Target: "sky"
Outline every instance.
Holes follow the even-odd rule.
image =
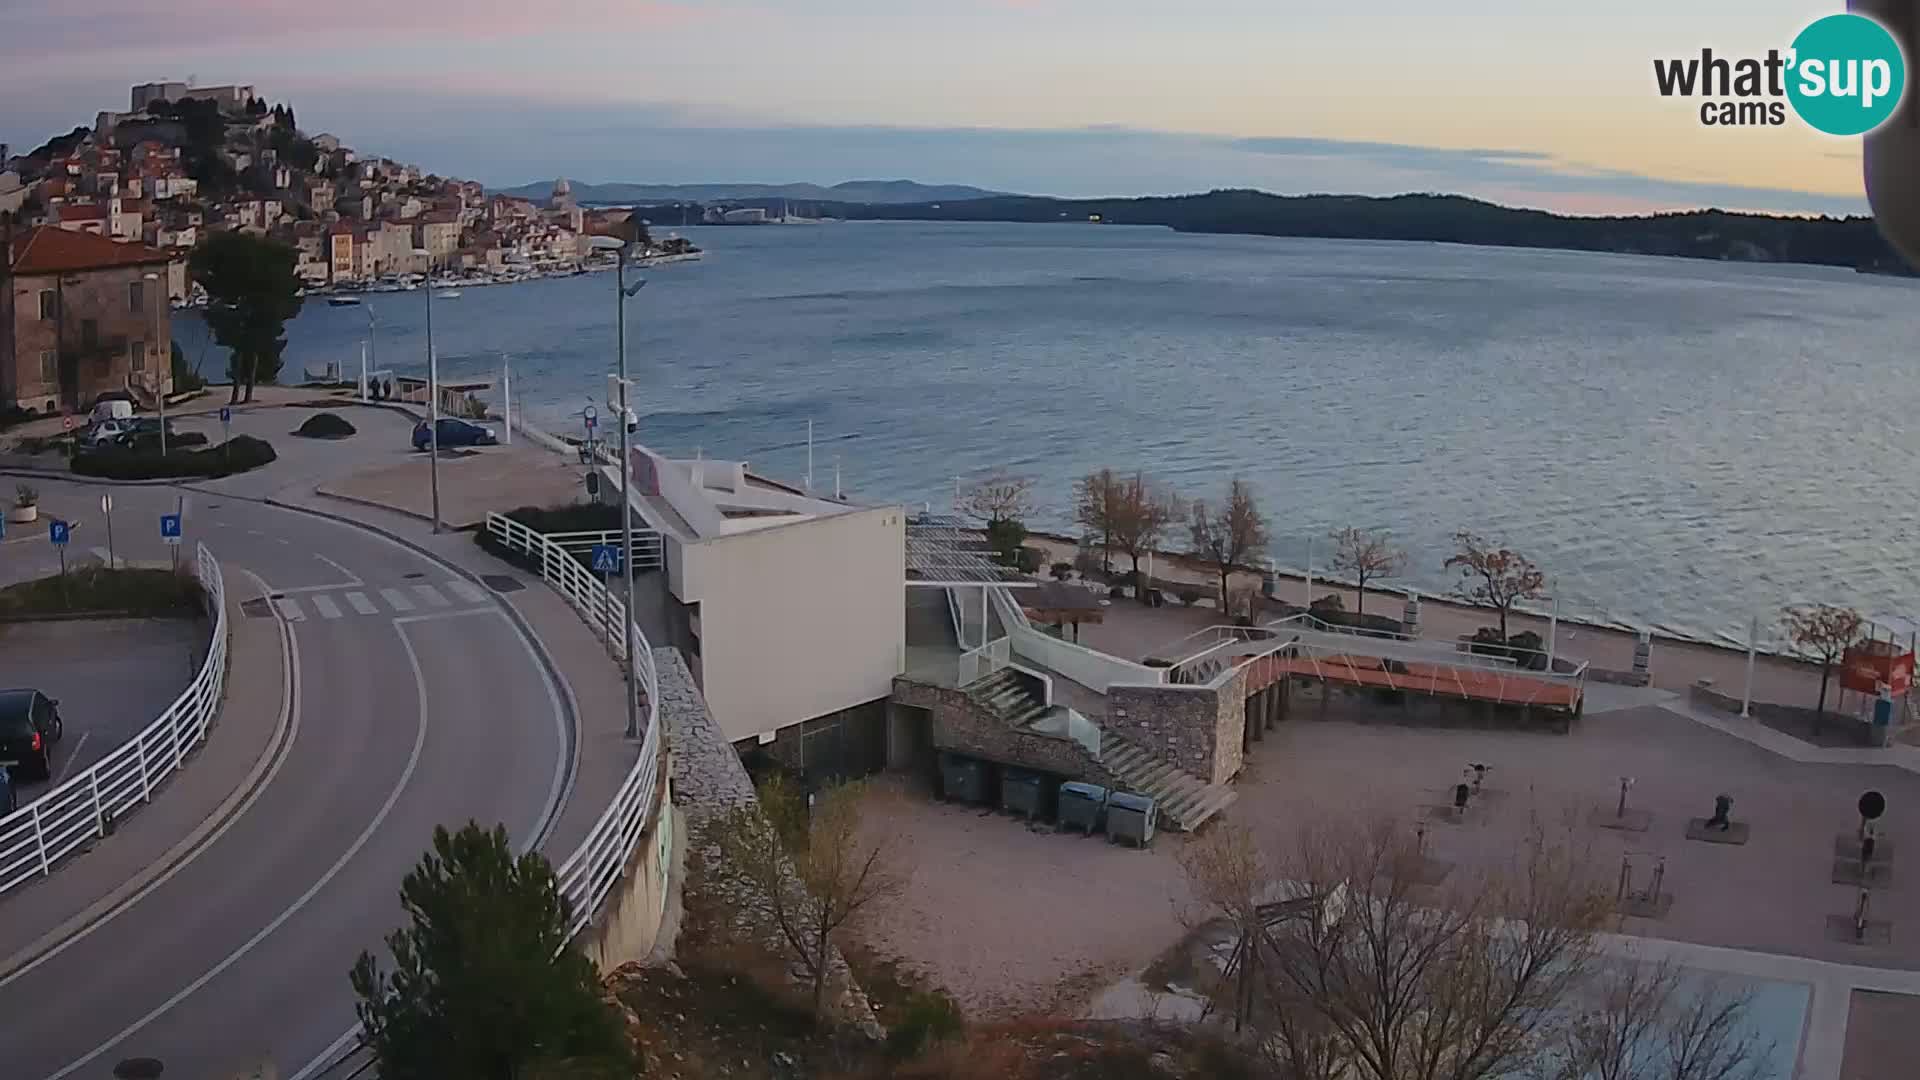
[[[291,103],[304,130],[333,132],[355,148],[501,187],[564,176],[591,182],[814,182],[901,178],[1061,196],[1168,194],[1241,186],[1286,193],[1452,192],[1571,213],[1632,213],[1706,206],[1791,213],[1865,213],[1857,141],[1823,136],[1791,118],[1785,127],[1704,128],[1694,102],[1658,97],[1652,75],[1654,58],[1762,54],[1843,5],[1789,0],[1342,0],[720,0],[169,0],[0,0],[0,138],[20,153],[109,109],[125,109],[134,82],[254,83],[269,100]]]

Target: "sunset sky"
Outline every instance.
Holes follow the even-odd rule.
[[[357,148],[501,186],[566,175],[582,181],[771,182],[904,178],[1054,195],[1131,195],[1248,186],[1286,193],[1445,191],[1584,214],[1709,206],[1790,212],[1863,212],[1857,141],[1826,138],[1791,118],[1786,128],[1702,128],[1696,104],[1655,94],[1651,60],[1714,50],[1740,56],[1786,46],[1805,23],[1843,7],[1795,0],[1621,0],[1576,6],[1552,0],[1185,0],[1184,4],[1133,0],[673,0],[515,0],[171,0],[0,0],[0,137],[18,152],[126,103],[129,84],[163,79],[255,83],[270,100],[291,102],[305,130],[334,132]]]

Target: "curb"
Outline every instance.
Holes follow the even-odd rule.
[[[225,826],[237,809],[257,792],[273,763],[287,749],[295,687],[292,681],[293,645],[290,626],[278,615],[274,616],[280,630],[284,687],[280,717],[268,745],[235,789],[197,825],[187,835],[103,897],[14,954],[0,960],[0,981],[10,977],[114,914],[129,897],[135,896],[156,880],[168,874],[194,854],[209,835]]]

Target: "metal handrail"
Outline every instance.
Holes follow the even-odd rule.
[[[562,894],[568,899],[572,914],[569,937],[586,928],[617,884],[654,813],[662,733],[659,718],[658,675],[650,644],[637,624],[630,627],[636,643],[634,664],[636,691],[644,693],[646,728],[639,758],[606,808],[574,851],[559,866],[556,872]],[[561,593],[588,626],[600,632],[614,658],[624,659],[626,639],[615,632],[627,615],[621,601],[559,543],[502,514],[490,513],[485,524],[490,534],[511,549],[522,551],[539,561],[543,579]]]
[[[595,545],[618,545],[622,542],[620,529],[603,531],[587,531],[541,534],[550,542],[577,556],[589,553]],[[636,570],[659,569],[664,568],[664,549],[661,534],[656,530],[636,529],[633,533],[633,557]]]
[[[51,872],[59,861],[86,844],[106,836],[112,823],[150,800],[155,789],[206,736],[222,696],[227,660],[227,623],[222,572],[203,543],[196,548],[195,575],[202,587],[214,626],[209,651],[192,682],[150,725],[92,766],[45,792],[39,799],[0,819],[0,894]]]

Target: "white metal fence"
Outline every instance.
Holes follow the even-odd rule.
[[[639,758],[608,806],[573,853],[560,864],[557,874],[562,892],[570,902],[572,917],[569,934],[576,934],[590,922],[605,899],[616,886],[653,813],[662,736],[658,712],[658,680],[651,647],[637,624],[631,628],[635,643],[634,686],[644,697],[646,730]],[[488,514],[487,531],[512,550],[523,552],[539,564],[543,578],[566,598],[588,625],[599,632],[616,658],[624,658],[625,641],[619,630],[625,617],[624,604],[558,542],[501,514]]]
[[[66,779],[20,810],[0,819],[0,894],[51,871],[61,859],[106,834],[112,823],[148,801],[159,784],[182,764],[186,756],[205,736],[222,696],[227,658],[227,624],[221,568],[204,545],[197,546],[195,575],[204,589],[213,629],[208,653],[191,684],[160,716],[126,743],[78,775]]]
[[[622,541],[621,530],[541,534],[549,541],[573,555],[588,555],[595,545],[610,545],[618,547]],[[633,557],[636,570],[662,569],[664,565],[663,541],[659,532],[648,529],[635,529],[633,533]]]

